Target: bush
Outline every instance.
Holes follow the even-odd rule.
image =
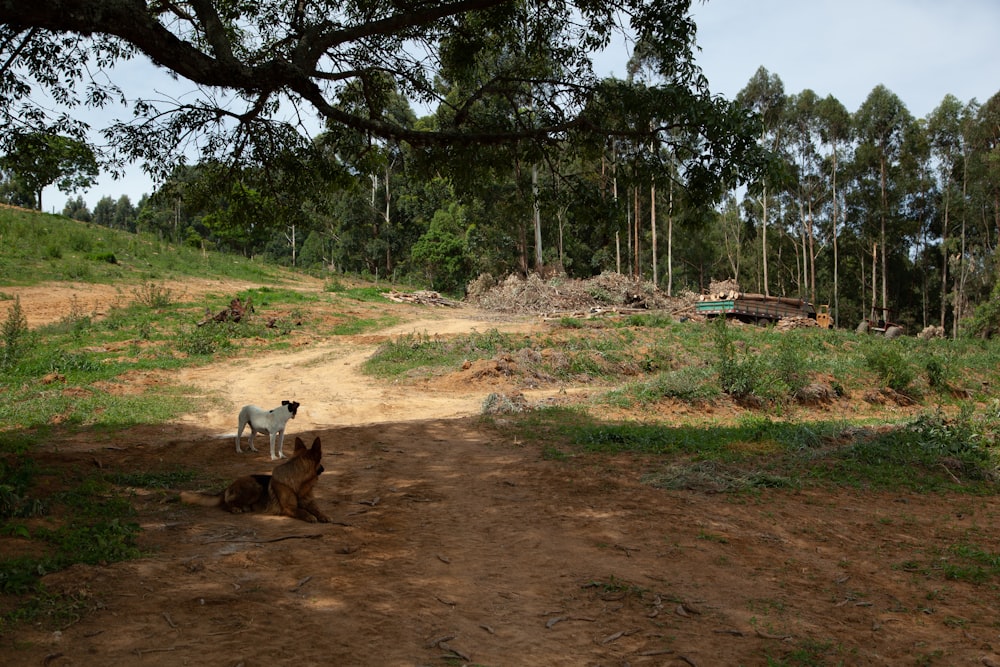
[[[897,347],[890,344],[876,345],[865,353],[865,363],[869,369],[875,372],[885,386],[900,393],[904,393],[915,378],[914,371]]]
[[[718,318],[713,325],[713,340],[717,357],[714,366],[718,374],[722,391],[736,399],[743,399],[759,393],[766,383],[767,378],[761,356],[737,351],[737,347],[725,318]]]
[[[788,395],[794,396],[809,384],[809,368],[807,356],[802,350],[800,344],[801,339],[796,336],[784,336],[780,341],[771,363],[778,380],[784,384],[784,388]]]
[[[202,326],[194,326],[182,334],[179,341],[179,350],[191,356],[205,356],[214,354],[220,351],[232,348],[233,344],[230,335],[231,331],[227,323],[209,322]]]
[[[0,327],[0,336],[3,347],[0,351],[0,367],[9,368],[15,365],[29,347],[30,335],[26,317],[20,303],[19,297],[15,297],[14,303],[9,309],[6,318]]]
[[[137,302],[150,308],[157,309],[167,308],[172,302],[172,292],[170,289],[152,282],[144,282],[141,286],[133,290],[133,294]]]

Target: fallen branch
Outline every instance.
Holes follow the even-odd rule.
[[[293,539],[315,539],[322,538],[324,534],[311,534],[307,535],[293,535],[261,540],[236,539],[232,540],[225,539],[221,540],[212,540],[204,542],[202,544],[225,543],[237,543],[260,544],[270,543]]]
[[[307,583],[312,579],[312,575],[307,576],[298,582],[296,586],[292,588],[289,592],[296,592],[299,590]]]

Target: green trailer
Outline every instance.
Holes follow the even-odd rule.
[[[797,317],[802,318],[817,319],[817,312],[813,304],[800,299],[766,296],[759,294],[742,294],[725,299],[699,301],[696,305],[696,312],[707,317],[724,317],[750,323],[765,325],[773,323],[783,318]]]

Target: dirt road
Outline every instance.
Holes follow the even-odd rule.
[[[100,441],[55,444],[42,462],[56,466],[101,466],[109,470],[142,471],[197,467],[226,478],[271,469],[268,453],[234,453],[235,406],[247,401],[266,406],[288,396],[304,404],[289,436],[321,437],[326,455],[317,498],[336,523],[316,525],[267,515],[228,515],[219,510],[177,504],[170,493],[135,489],[147,558],[101,567],[78,566],[45,578],[48,591],[78,596],[91,610],[59,628],[23,627],[0,643],[4,665],[584,665],[999,665],[998,598],[981,587],[920,573],[973,533],[977,544],[1000,550],[992,531],[1000,505],[994,497],[937,497],[845,491],[770,491],[738,496],[659,491],[642,482],[658,461],[631,457],[546,459],[540,445],[512,441],[477,418],[482,399],[497,386],[457,374],[444,381],[410,385],[382,384],[358,373],[358,366],[375,348],[377,337],[340,342],[315,341],[289,352],[183,372],[177,379],[223,399],[174,425],[142,428]],[[380,336],[410,331],[447,335],[487,324],[472,311],[418,319]]]

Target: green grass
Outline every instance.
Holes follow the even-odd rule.
[[[57,595],[48,592],[41,583],[43,576],[77,563],[96,565],[134,559],[143,555],[137,543],[140,530],[131,501],[132,490],[136,488],[164,490],[201,480],[199,473],[179,469],[156,472],[123,473],[80,471],[69,480],[62,475],[55,486],[51,482],[54,473],[40,468],[30,457],[22,456],[8,460],[0,466],[0,471],[9,483],[0,485],[0,529],[4,534],[29,539],[36,546],[30,555],[0,555],[0,594],[18,596],[21,602],[0,617],[0,635],[6,626],[19,623],[43,623],[57,627],[76,620],[89,610],[91,601],[70,593]],[[62,521],[60,516],[73,516],[72,521]],[[17,497],[16,505],[8,502],[11,497]]]
[[[29,285],[47,281],[72,280],[99,283],[139,283],[189,275],[273,283],[282,281],[284,272],[277,267],[240,257],[169,244],[150,235],[130,233],[72,220],[62,216],[0,208],[0,234],[4,247],[0,259],[0,284]]]
[[[706,421],[680,426],[630,421],[606,422],[593,418],[580,408],[553,407],[505,416],[503,428],[514,431],[519,441],[540,443],[548,460],[574,460],[582,456],[629,454],[646,458],[646,483],[661,488],[735,492],[766,488],[792,488],[829,485],[885,490],[931,492],[992,493],[1000,474],[996,438],[1000,429],[995,414],[969,411],[947,418],[937,412],[923,413],[890,429],[871,430],[854,426],[844,420],[822,421],[779,421],[754,413],[747,413],[734,424],[715,424]]]

